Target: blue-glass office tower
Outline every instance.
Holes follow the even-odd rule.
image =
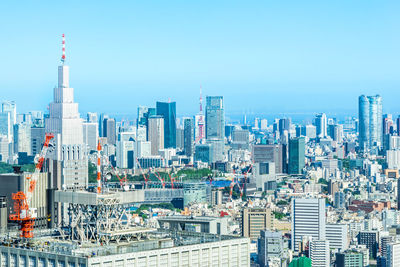
[[[213,161],[220,161],[224,159],[224,148],[225,126],[224,111],[223,100],[223,96],[207,96],[206,101],[206,139],[207,143],[211,144],[212,153],[213,157]]]
[[[291,174],[301,174],[303,169],[305,165],[305,138],[303,137],[297,137],[289,140],[289,160],[288,173]]]
[[[361,95],[359,98],[359,143],[361,148],[364,149],[374,147],[374,146],[381,147],[383,142],[382,137],[382,97],[378,95],[374,96],[369,96]]]
[[[157,115],[163,116],[164,120],[164,147],[167,148],[176,148],[176,102],[157,102],[156,105],[156,109]]]

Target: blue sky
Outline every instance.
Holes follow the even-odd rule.
[[[154,105],[157,100],[176,100],[179,116],[197,113],[199,88],[202,84],[204,95],[224,95],[227,113],[252,113],[331,112],[356,112],[358,94],[382,94],[385,112],[397,113],[400,83],[400,1],[348,1],[18,1],[0,2],[0,99],[16,100],[19,112],[34,110],[44,110],[52,98],[52,89],[56,83],[57,68],[61,55],[61,34],[66,33],[67,64],[71,67],[71,86],[75,88],[75,99],[80,105],[81,113],[92,111],[127,114],[136,114],[137,105]]]

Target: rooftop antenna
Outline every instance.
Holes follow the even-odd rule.
[[[65,34],[62,34],[62,54],[61,61],[64,66],[65,60]]]

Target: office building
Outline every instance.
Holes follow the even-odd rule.
[[[82,120],[78,111],[78,103],[74,103],[74,89],[69,87],[69,67],[63,63],[58,68],[58,87],[54,89],[54,98],[49,107],[49,116],[45,121],[45,131],[54,134],[55,150],[49,156],[50,160],[62,161],[62,185],[52,185],[56,187],[68,189],[81,188],[86,188],[88,183],[88,166],[87,149],[86,145],[83,141],[83,133]],[[59,174],[54,174],[55,178]]]
[[[378,246],[379,234],[377,231],[360,231],[357,237],[358,243],[360,245],[365,245],[369,250],[369,256],[375,259],[376,259],[378,250]]]
[[[162,116],[164,120],[164,148],[176,148],[176,127],[177,129],[176,122],[176,102],[157,102],[156,105],[156,109],[157,115]]]
[[[185,118],[184,121],[184,152],[186,156],[190,156],[189,157],[193,155],[194,135],[194,123],[192,118]]]
[[[321,114],[317,114],[315,120],[316,131],[317,137],[322,138],[328,137],[327,136],[327,118],[325,113],[319,113]]]
[[[134,168],[136,162],[135,161],[134,153],[135,143],[134,136],[135,136],[134,132],[120,132],[118,140],[116,146],[116,153],[117,167],[124,169],[130,169]]]
[[[329,246],[331,250],[342,251],[346,250],[348,247],[349,243],[348,236],[349,232],[347,224],[338,224],[328,223],[330,224],[326,224],[326,238],[329,242]]]
[[[31,125],[24,123],[20,123],[22,124],[15,124],[13,128],[14,128],[13,138],[14,140],[14,153],[25,152],[28,156],[32,155],[31,138]]]
[[[90,151],[94,151],[97,150],[98,139],[99,137],[98,131],[98,127],[97,118],[96,119],[94,122],[83,122],[82,127],[83,125],[83,137],[84,143],[88,146],[88,150]]]
[[[11,125],[13,125],[17,123],[17,122],[16,103],[13,101],[6,101],[2,102],[2,113],[9,113],[10,115],[10,119]]]
[[[365,265],[364,266],[363,254],[355,250],[354,251],[350,250],[351,251],[339,252],[341,253],[336,253],[336,267],[364,267]]]
[[[329,241],[325,239],[319,240],[314,239],[312,238],[309,245],[310,249],[310,255],[312,267],[330,267],[330,256],[329,245]]]
[[[45,128],[43,127],[32,126],[31,131],[31,147],[32,155],[34,155],[39,154],[42,148],[43,144],[45,140]]]
[[[272,162],[275,163],[275,173],[279,174],[283,172],[283,161],[284,161],[282,153],[282,145],[253,145],[252,148],[252,158],[254,163],[268,162]]]
[[[50,236],[38,240],[35,244],[28,247],[18,246],[0,246],[0,261],[5,266],[78,266],[82,267],[97,266],[133,266],[142,267],[165,266],[211,266],[218,262],[218,266],[231,267],[237,266],[250,267],[250,244],[248,238],[216,235],[192,232],[180,232],[179,235],[164,231],[158,234],[146,229],[145,237],[123,242],[118,245],[118,250],[115,246],[96,243],[90,244],[77,244],[68,240],[62,242]],[[184,245],[181,241],[185,240]]]
[[[136,144],[136,157],[141,158],[146,157],[150,157],[151,155],[151,142],[149,141],[137,141]]]
[[[152,155],[158,155],[159,151],[159,150],[164,148],[164,118],[161,116],[153,116],[149,118],[148,123],[148,139],[151,143],[151,151]]]
[[[325,199],[309,198],[293,198],[291,203],[292,207],[291,215],[292,221],[292,240],[291,238],[292,243],[291,246],[293,251],[298,252],[299,250],[299,244],[301,244],[303,240],[303,237],[311,237],[315,240],[324,240],[326,236],[326,224],[325,203]]]
[[[258,239],[258,262],[260,265],[260,267],[268,267],[269,265],[268,263],[270,258],[281,258],[283,253],[283,238],[281,232],[275,232],[267,230],[260,230],[260,236]]]
[[[88,112],[87,115],[87,122],[92,123],[96,123],[98,126],[98,117],[97,113],[93,112]]]
[[[291,119],[289,118],[282,118],[284,119],[279,119],[278,125],[279,129],[279,136],[283,136],[284,132],[285,131],[289,132],[291,127]]]
[[[303,169],[305,166],[305,141],[304,137],[297,137],[295,138],[291,138],[289,141],[289,163],[288,170],[289,174],[301,174]]]
[[[380,147],[382,144],[382,106],[382,97],[378,95],[374,96],[369,96],[361,95],[359,98],[359,144],[362,149],[370,148],[374,146]]]
[[[274,162],[258,162],[260,163],[256,163],[253,165],[252,174],[253,172],[254,181],[256,184],[257,188],[262,190],[262,191],[266,190],[265,185],[267,182],[272,181],[276,181],[275,164]]]
[[[206,122],[206,126],[205,124],[206,129],[205,133],[207,142],[210,143],[212,142],[213,146],[214,156],[213,161],[219,161],[224,159],[224,150],[225,126],[225,122],[223,100],[223,96],[207,96],[206,101],[206,112],[205,116]]]
[[[213,161],[212,156],[211,145],[209,144],[199,144],[195,146],[195,157],[194,161],[198,161],[210,164]]]
[[[116,122],[114,118],[105,118],[103,121],[103,137],[106,137],[107,139],[107,144],[111,145],[115,145],[116,143]]]
[[[387,245],[387,262],[386,266],[389,267],[395,267],[400,266],[400,243],[392,243]]]
[[[12,140],[13,125],[11,122],[10,112],[3,112],[1,113],[0,114],[0,135],[3,136],[7,137],[8,141],[11,142]]]
[[[273,217],[271,209],[267,208],[243,208],[242,211],[242,221],[241,226],[242,236],[246,237],[250,237],[250,239],[256,241],[260,236],[260,230],[273,230]]]

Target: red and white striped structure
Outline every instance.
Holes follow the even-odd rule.
[[[62,34],[62,54],[61,61],[64,65],[65,61],[65,57],[66,59],[65,54],[65,34]]]
[[[97,193],[101,193],[101,152],[102,148],[99,140],[97,148]]]

